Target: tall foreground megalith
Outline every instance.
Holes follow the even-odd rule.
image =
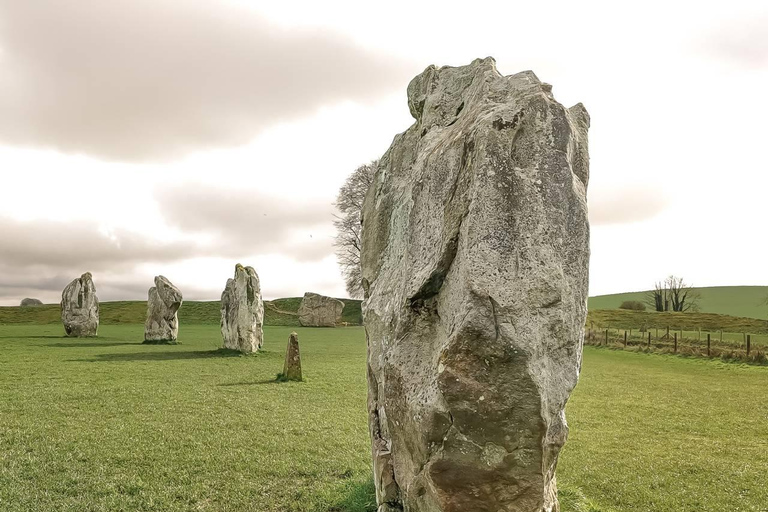
[[[263,343],[263,325],[264,311],[259,279],[255,270],[251,266],[246,267],[236,264],[234,278],[228,280],[221,297],[221,331],[225,348],[239,351],[243,353],[252,353],[258,351]]]
[[[96,336],[99,324],[99,303],[91,272],[86,272],[68,284],[62,292],[61,307],[61,318],[67,335],[77,337]]]
[[[587,132],[590,118],[581,104],[566,109],[553,98],[550,87],[528,71],[505,77],[497,72],[493,58],[486,58],[461,67],[429,67],[408,85],[408,104],[416,123],[396,137],[382,159],[363,208],[362,272],[366,298],[362,307],[368,341],[369,422],[379,511],[442,512],[558,512],[555,473],[558,454],[568,435],[563,408],[579,378],[588,286],[589,234],[586,199],[588,172]]]

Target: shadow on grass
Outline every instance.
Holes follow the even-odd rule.
[[[364,482],[351,483],[341,501],[326,509],[322,512],[373,512],[377,511],[374,485],[372,478]],[[562,512],[615,512],[611,509],[599,506],[587,498],[578,487],[563,485],[558,491],[558,497],[560,501]]]
[[[68,339],[68,337],[64,335],[43,335],[21,336],[16,336],[10,335],[12,336],[0,336],[0,339],[20,339],[18,340],[25,339]]]
[[[59,348],[63,347],[65,348],[70,347],[74,348],[101,347],[108,347],[130,345],[140,345],[140,343],[130,342],[117,342],[113,343],[105,342],[92,343],[86,342],[79,342],[77,343],[54,343],[42,345],[48,347],[55,347]]]
[[[244,386],[260,385],[271,384],[279,384],[281,383],[274,379],[266,379],[266,380],[246,382],[241,382],[225,383],[219,384],[217,385],[223,387]]]
[[[240,352],[224,349],[217,349],[209,351],[159,351],[147,352],[98,354],[94,358],[80,359],[72,359],[67,361],[86,362],[99,362],[122,361],[126,362],[133,361],[156,361],[179,360],[218,358],[244,357]]]
[[[375,512],[377,509],[373,479],[371,478],[364,482],[360,482],[350,483],[343,499],[323,512]]]

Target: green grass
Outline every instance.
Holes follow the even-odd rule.
[[[33,307],[22,307],[16,306],[0,307],[0,324],[61,324],[60,307],[57,303]],[[142,324],[146,318],[147,306],[146,301],[115,301],[100,303],[100,325],[131,324]],[[265,325],[280,326],[299,326],[298,311],[302,297],[296,297],[265,301]],[[220,320],[220,301],[185,301],[179,311],[179,324],[218,324]],[[352,299],[341,299],[345,304],[341,321],[353,325],[362,325],[361,301]]]
[[[3,512],[40,511],[84,511],[373,512],[369,445],[367,427],[364,331],[359,327],[324,329],[266,327],[264,351],[249,357],[222,350],[218,325],[182,325],[179,346],[142,346],[143,325],[104,325],[98,339],[61,339],[58,325],[0,325],[0,508]],[[559,475],[563,512],[659,512],[740,510],[765,512],[768,499],[764,468],[768,467],[768,403],[762,398],[768,383],[768,369],[671,357],[586,348],[581,382],[568,405],[570,439],[560,458]],[[275,383],[275,376],[281,369],[290,330],[299,332],[305,383]]]
[[[142,346],[143,325],[103,326],[99,339],[67,339],[59,337],[58,326],[0,326],[0,349],[4,357],[0,379],[0,511],[41,511],[186,510],[271,511],[365,510],[370,471],[365,394],[365,342],[362,328],[316,329],[295,328],[299,335],[306,383],[275,383],[275,376],[282,368],[290,327],[266,327],[264,352],[245,357],[222,350],[217,326],[181,326],[179,346]]]
[[[562,455],[558,478],[561,482],[577,486],[594,501],[623,512],[722,511],[768,511],[768,502],[765,469],[768,465],[768,402],[764,398],[768,380],[768,368],[743,366],[670,356],[603,350],[587,347],[581,379],[567,408],[570,436]]]
[[[726,286],[724,287],[707,287],[697,288],[701,296],[700,304],[702,313],[715,313],[740,317],[747,317],[768,320],[768,306],[763,303],[764,299],[768,296],[768,286]],[[647,292],[632,292],[626,293],[589,297],[589,310],[608,309],[617,309],[624,300],[635,300],[644,302]]]

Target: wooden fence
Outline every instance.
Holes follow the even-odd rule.
[[[585,338],[585,344],[600,346],[615,346],[634,347],[651,350],[660,350],[675,353],[682,352],[689,355],[699,355],[707,357],[728,357],[736,359],[740,358],[752,361],[765,361],[768,350],[768,338],[764,335],[754,335],[750,333],[726,333],[722,331],[712,332],[673,330],[669,328],[639,330],[591,327],[586,329]],[[735,340],[735,334],[741,339]]]

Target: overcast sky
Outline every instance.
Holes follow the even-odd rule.
[[[0,305],[15,305],[26,295],[56,303],[65,284],[85,271],[92,271],[101,300],[145,299],[154,275],[163,274],[181,288],[186,299],[217,299],[237,261],[257,268],[265,298],[302,295],[305,290],[345,297],[332,246],[332,201],[345,178],[356,166],[381,156],[394,136],[412,124],[404,93],[409,80],[429,65],[463,65],[478,57],[494,56],[503,75],[532,69],[567,107],[582,101],[590,113],[590,216],[592,224],[591,294],[645,289],[672,272],[697,285],[767,285],[764,196],[768,187],[765,151],[768,137],[768,3],[763,0],[718,2],[646,1],[630,6],[623,2],[395,2],[184,0],[0,0]]]

